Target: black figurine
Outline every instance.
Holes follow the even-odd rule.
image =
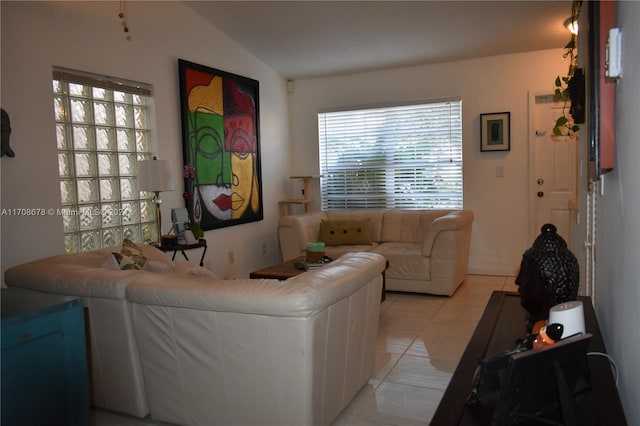
[[[558,234],[555,226],[551,224],[545,224],[541,229],[541,233],[535,240],[532,246],[523,255],[519,274],[515,281],[518,286],[521,297],[521,304],[528,313],[527,331],[531,332],[536,322],[547,320],[550,308],[558,304],[576,300],[579,287],[579,266],[576,258],[568,248],[564,239]]]

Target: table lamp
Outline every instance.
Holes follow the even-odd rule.
[[[140,191],[145,191],[154,192],[155,194],[152,200],[156,207],[157,243],[161,246],[161,214],[160,205],[162,201],[160,196],[160,192],[171,191],[175,191],[175,183],[172,163],[168,160],[158,160],[154,155],[153,160],[146,160],[138,161],[138,186]]]

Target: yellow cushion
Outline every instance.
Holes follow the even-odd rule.
[[[363,245],[372,243],[371,234],[371,220],[368,218],[360,220],[322,220],[320,224],[320,231],[319,240],[330,246],[349,245]]]

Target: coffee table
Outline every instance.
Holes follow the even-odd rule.
[[[250,273],[250,279],[272,279],[285,280],[305,272],[305,270],[297,269],[294,264],[300,262],[305,262],[305,257],[301,256],[291,260],[273,265],[267,267]]]
[[[494,291],[457,367],[430,424],[434,426],[473,425],[491,425],[495,407],[475,407],[466,405],[467,398],[472,389],[474,376],[480,360],[486,357],[515,349],[517,339],[526,337],[525,323],[526,313],[520,305],[520,297],[518,293],[499,291]],[[591,389],[587,394],[575,399],[577,425],[627,425],[626,421],[608,359],[602,356],[587,356],[588,381]],[[593,334],[588,351],[607,353],[590,298],[586,297],[578,297],[583,303],[586,332]]]
[[[250,273],[249,277],[252,279],[272,279],[285,280],[307,271],[296,268],[295,263],[305,263],[305,256],[301,256],[291,260],[273,265]],[[386,284],[385,271],[389,266],[389,262],[387,259],[385,269],[382,274],[383,280],[383,285],[381,297],[381,301],[384,301],[386,297]]]

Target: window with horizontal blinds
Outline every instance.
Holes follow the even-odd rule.
[[[150,84],[128,80],[120,78],[95,74],[86,72],[59,67],[53,67],[53,77],[55,80],[71,82],[92,87],[145,96],[152,96],[152,87]]]
[[[462,145],[462,103],[460,99],[410,105],[318,113],[322,210],[365,208],[411,209],[461,209],[463,204]]]

